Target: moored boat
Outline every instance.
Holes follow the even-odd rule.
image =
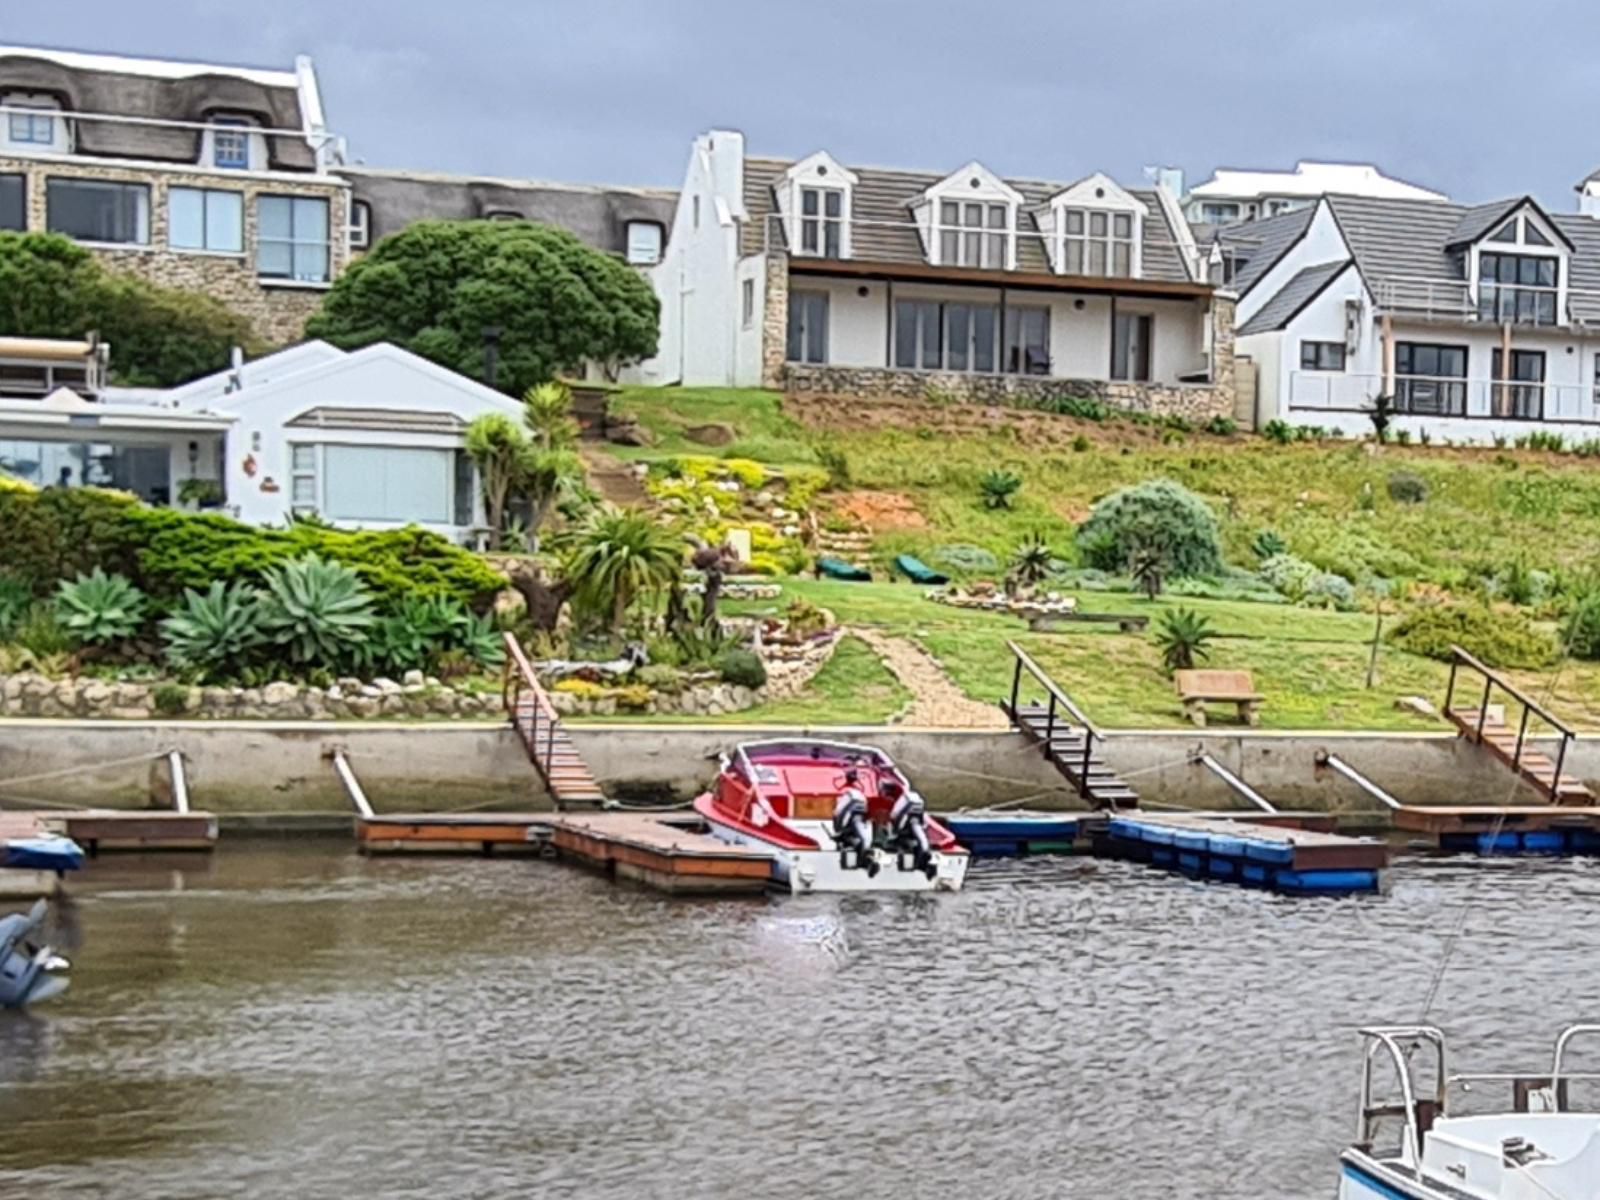
[[[1444,1035],[1429,1026],[1363,1028],[1363,1062],[1358,1140],[1341,1155],[1340,1200],[1595,1200],[1600,1197],[1600,1109],[1580,1110],[1569,1105],[1570,1084],[1597,1078],[1569,1070],[1569,1049],[1575,1038],[1600,1036],[1600,1025],[1574,1025],[1559,1035],[1549,1069],[1527,1074],[1451,1074]],[[1461,1116],[1452,1111],[1452,1093],[1495,1084],[1507,1085],[1512,1093],[1509,1109]],[[1380,1064],[1393,1070],[1394,1084],[1380,1100],[1375,1089],[1375,1071]],[[1423,1096],[1416,1078],[1432,1061],[1432,1092]]]
[[[84,863],[83,849],[74,840],[59,835],[46,833],[23,837],[0,838],[0,868],[8,869],[61,872],[80,869]]]
[[[877,747],[822,740],[798,739],[742,743],[722,758],[714,787],[695,801],[695,808],[713,835],[731,843],[764,849],[773,855],[775,880],[793,892],[875,891],[894,892],[958,890],[963,884],[970,857],[949,830],[926,813],[926,805],[890,757]]]
[[[68,982],[57,973],[69,967],[67,961],[54,953],[49,946],[37,944],[32,940],[42,927],[48,911],[46,900],[39,900],[27,914],[16,913],[0,917],[0,1008],[20,1008],[46,1000],[66,990]]]

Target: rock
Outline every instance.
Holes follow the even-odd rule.
[[[776,503],[776,498],[773,492],[768,489],[764,489],[757,492],[753,498],[753,503],[757,506],[764,509],[772,508]],[[773,511],[781,511],[781,509],[776,509]]]
[[[380,689],[373,685],[369,684],[363,684],[358,686],[358,694],[363,697],[371,699],[376,699],[381,697],[383,693]]]
[[[401,683],[403,687],[422,687],[426,681],[425,673],[419,669],[408,669],[402,676]]]
[[[372,680],[371,687],[375,688],[380,695],[400,694],[401,686],[393,680],[383,677],[379,677]]]
[[[438,715],[449,715],[455,712],[457,708],[457,699],[454,693],[447,691],[441,691],[430,695],[428,699],[428,708],[431,713]]]
[[[325,695],[327,700],[335,702],[342,700],[345,694],[344,690],[340,684],[337,682],[328,688]]]
[[[81,682],[78,692],[79,702],[83,709],[91,715],[110,706],[117,691],[105,682],[95,679],[90,679]]]
[[[360,679],[353,677],[339,677],[334,684],[346,695],[359,693],[363,685]]]
[[[361,718],[369,718],[377,715],[379,711],[379,700],[375,697],[364,695],[358,695],[347,699],[344,703],[351,716]]]
[[[1431,719],[1438,717],[1439,713],[1435,705],[1424,697],[1415,695],[1408,695],[1397,698],[1395,702],[1395,709],[1418,716]]]
[[[424,678],[424,683],[426,687],[437,690],[443,686],[442,682],[436,677],[429,675]]]
[[[636,421],[608,419],[606,431],[606,439],[613,444],[640,447],[652,445],[654,440],[650,432]]]
[[[275,681],[265,685],[261,693],[262,704],[268,708],[289,707],[299,698],[300,690],[296,685],[285,681]]]
[[[713,422],[690,427],[684,430],[684,437],[701,445],[721,447],[731,444],[736,439],[736,431],[727,424]]]

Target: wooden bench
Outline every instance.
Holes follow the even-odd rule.
[[[1256,692],[1251,675],[1248,671],[1195,669],[1175,672],[1176,687],[1186,715],[1197,727],[1206,727],[1205,704],[1210,703],[1231,703],[1237,705],[1240,720],[1248,726],[1259,725],[1259,709],[1265,698]]]
[[[1136,633],[1144,631],[1149,623],[1149,617],[1137,615],[1072,611],[1043,614],[1030,617],[1028,623],[1031,632],[1061,632],[1071,623],[1116,623],[1124,633]]]

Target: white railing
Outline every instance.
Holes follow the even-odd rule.
[[[1497,381],[1448,377],[1396,375],[1391,390],[1396,415],[1439,418],[1586,423],[1600,423],[1600,390],[1587,385]],[[1384,377],[1377,374],[1353,374],[1299,370],[1290,373],[1289,408],[1309,412],[1359,412],[1371,409],[1375,398],[1386,390]]]
[[[1379,280],[1374,293],[1377,311],[1435,321],[1553,327],[1600,324],[1600,291],[1566,288],[1566,308],[1561,307],[1562,290],[1551,287],[1481,282],[1475,295],[1467,280],[1443,280],[1421,277],[1393,276]]]
[[[275,139],[285,139],[307,145],[313,152],[319,171],[343,162],[344,144],[340,136],[324,130],[267,126],[242,126],[216,122],[161,118],[65,109],[44,109],[37,106],[0,104],[0,121],[6,121],[12,113],[61,121],[66,135],[66,154],[77,153],[78,125],[113,125],[155,130],[192,131],[198,133],[242,134],[262,137],[269,144]],[[59,155],[62,151],[40,146],[42,153]]]

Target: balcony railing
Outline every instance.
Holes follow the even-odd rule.
[[[1582,423],[1600,423],[1600,389],[1588,385],[1489,380],[1452,377],[1396,375],[1393,382],[1394,409],[1397,415],[1441,418]],[[1381,375],[1302,371],[1291,372],[1288,407],[1299,412],[1363,412],[1371,409],[1375,397],[1384,391],[1385,381]]]
[[[1560,305],[1561,292],[1557,288],[1482,282],[1475,297],[1467,281],[1395,276],[1379,280],[1374,294],[1378,311],[1432,321],[1537,326],[1600,325],[1600,292],[1568,288],[1565,312]]]

